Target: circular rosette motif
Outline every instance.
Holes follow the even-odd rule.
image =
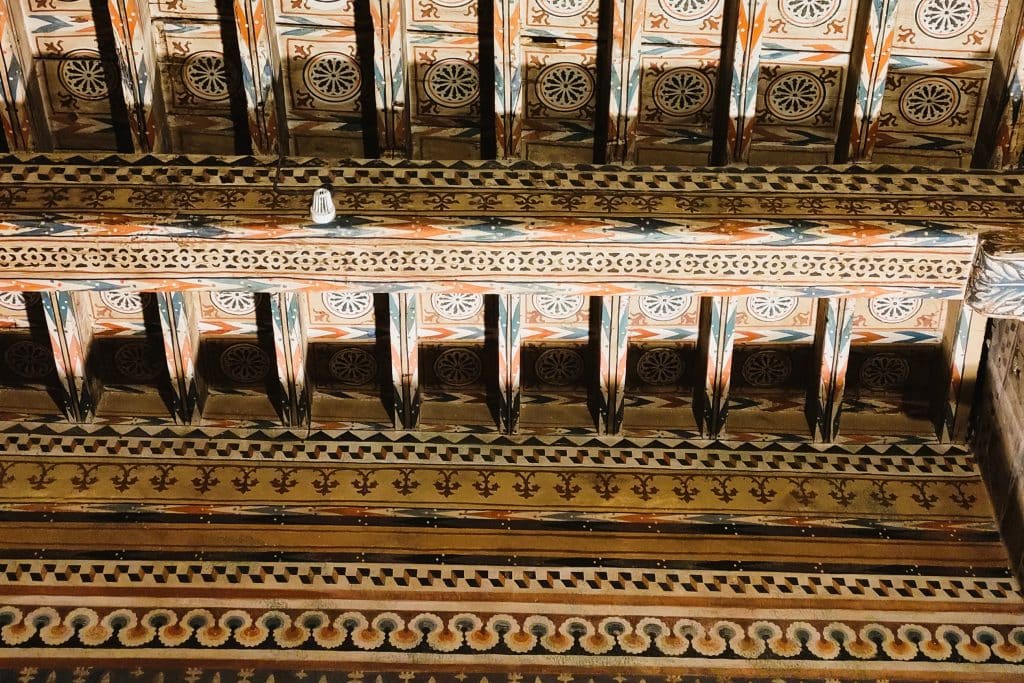
[[[349,347],[337,351],[330,357],[328,365],[329,371],[332,377],[345,385],[355,386],[367,384],[376,378],[378,369],[376,360],[371,352],[361,349]]]
[[[548,14],[559,17],[570,17],[577,16],[584,13],[594,5],[596,0],[538,0],[539,6]]]
[[[424,87],[429,98],[434,102],[446,108],[459,108],[469,105],[479,97],[479,76],[476,66],[464,59],[451,58],[440,60],[434,63],[427,69],[424,80]]]
[[[190,55],[185,61],[182,66],[181,78],[186,88],[191,94],[200,99],[210,101],[225,100],[228,96],[228,77],[222,53],[211,51],[204,51]]]
[[[895,354],[885,353],[872,356],[866,360],[861,367],[860,374],[861,385],[872,390],[887,390],[899,388],[905,385],[909,381],[911,368],[907,360]]]
[[[536,376],[542,383],[557,386],[563,386],[570,385],[579,381],[583,376],[584,363],[582,355],[575,350],[559,348],[545,350],[537,358],[534,365]]]
[[[356,99],[360,91],[361,77],[358,65],[350,56],[335,52],[327,52],[316,55],[308,61],[303,71],[303,80],[310,93],[319,100],[331,103],[344,103]]]
[[[913,317],[921,310],[923,303],[922,299],[901,297],[894,295],[883,295],[871,299],[869,303],[869,312],[876,320],[886,323],[898,323],[906,321]]]
[[[106,307],[115,312],[125,314],[136,314],[143,312],[143,301],[141,295],[137,292],[121,290],[108,290],[100,293],[99,298]]]
[[[703,110],[711,101],[713,86],[711,79],[698,69],[687,67],[669,69],[659,76],[654,85],[654,100],[658,109],[671,116],[682,117],[693,115]]]
[[[373,307],[373,295],[368,292],[327,292],[322,294],[322,301],[327,310],[338,317],[344,319],[357,319],[369,314]]]
[[[255,296],[252,292],[232,291],[218,292],[210,293],[211,301],[215,308],[226,314],[236,316],[248,315],[254,313],[256,308]]]
[[[644,295],[639,298],[639,307],[642,314],[652,320],[662,322],[676,320],[689,309],[692,299],[687,295],[661,294],[663,295]]]
[[[24,296],[21,292],[11,291],[7,291],[5,292],[0,292],[0,307],[1,307],[11,310],[20,311],[25,309],[25,301]]]
[[[480,312],[483,306],[483,296],[476,294],[450,293],[439,293],[431,295],[431,305],[440,316],[452,320],[465,320],[471,318]]]
[[[50,349],[34,341],[24,340],[15,343],[8,347],[4,354],[5,363],[15,374],[24,379],[35,380],[45,377],[54,371],[53,360]]]
[[[473,384],[480,379],[482,372],[482,364],[479,355],[473,350],[461,348],[452,348],[444,351],[436,358],[433,366],[436,377],[442,384],[459,387]]]
[[[842,3],[841,0],[779,0],[779,6],[780,12],[786,22],[799,27],[810,27],[819,26],[834,17]]]
[[[790,122],[807,120],[817,114],[824,105],[825,87],[821,80],[809,71],[791,71],[779,75],[769,83],[765,92],[765,104],[770,114],[777,119]]]
[[[120,346],[114,354],[114,365],[118,373],[130,380],[142,382],[150,381],[159,375],[161,370],[161,361],[146,342],[130,342]]]
[[[537,96],[541,103],[550,110],[561,112],[570,112],[578,110],[590,102],[594,94],[594,80],[592,74],[581,65],[566,62],[554,64],[546,67],[541,71],[537,79]]]
[[[751,296],[746,300],[746,309],[749,315],[759,321],[766,322],[775,322],[785,319],[796,310],[799,300],[795,297]]]
[[[950,119],[960,106],[960,94],[954,82],[945,77],[930,77],[916,81],[905,90],[900,98],[899,103],[901,112],[908,121],[916,125],[925,126],[936,125]]]
[[[792,364],[788,356],[782,352],[771,350],[765,350],[753,353],[745,359],[741,371],[743,378],[750,386],[764,388],[782,385],[790,376],[792,372]]]
[[[637,363],[637,374],[640,380],[646,384],[654,386],[662,386],[674,384],[681,378],[684,365],[679,353],[675,349],[667,348],[659,348],[646,351],[640,357]]]
[[[248,343],[240,343],[229,346],[220,356],[220,367],[225,376],[230,380],[245,384],[259,382],[265,379],[270,369],[270,359],[264,351],[254,344]]]
[[[659,5],[664,12],[671,17],[683,21],[694,21],[702,19],[708,16],[719,6],[720,0],[659,0]]]
[[[979,0],[920,0],[916,12],[916,21],[920,29],[928,36],[941,39],[952,38],[962,34],[971,28],[977,20],[979,13]]]
[[[572,295],[554,295],[542,294],[532,296],[532,305],[543,317],[555,320],[561,320],[570,318],[578,314],[585,304],[585,297]]]
[[[85,100],[102,100],[108,96],[108,88],[102,63],[99,53],[93,50],[73,50],[60,63],[58,69],[58,78],[62,86],[74,97]]]

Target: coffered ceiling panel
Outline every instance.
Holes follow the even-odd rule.
[[[214,21],[198,21],[200,17],[209,16],[209,12],[196,12],[195,19],[156,20],[157,45],[156,52],[172,149],[184,152],[202,152],[231,153],[235,151],[234,132],[230,93],[241,88],[237,75],[230,74],[226,63],[220,25]],[[176,16],[184,10],[176,4],[172,9],[160,8]]]
[[[40,119],[48,131],[51,144],[58,149],[117,149],[111,111],[107,73],[113,66],[110,58],[101,55],[90,3],[83,0],[73,0],[57,4],[40,0],[29,0],[24,7],[24,27],[28,52],[25,60],[33,66],[43,108]]]
[[[29,75],[5,90],[4,125],[11,149],[75,149],[278,154],[336,157],[373,156],[434,159],[521,158],[544,161],[701,165],[735,163],[782,164],[881,161],[985,166],[997,145],[1000,159],[1024,144],[1014,74],[1020,73],[1020,7],[1004,0],[608,0],[496,0],[486,5],[468,0],[374,0],[363,6],[351,0],[237,0],[219,5],[211,0],[113,0],[107,12],[82,0],[65,2],[55,9],[43,0],[26,0],[4,25],[0,47],[12,73]]]

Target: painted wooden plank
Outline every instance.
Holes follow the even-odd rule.
[[[695,388],[694,403],[694,415],[702,435],[708,438],[716,438],[721,434],[727,417],[738,299],[731,297],[704,297],[701,301],[697,356],[701,371],[698,375],[698,383]]]
[[[61,389],[62,409],[71,422],[90,422],[94,409],[95,389],[87,372],[87,355],[92,336],[88,303],[79,299],[81,294],[63,291],[41,293],[41,301],[54,358],[59,384]]]
[[[156,299],[165,356],[169,373],[175,420],[183,424],[192,424],[201,412],[201,401],[202,395],[197,367],[199,350],[198,307],[196,295],[188,292],[159,292],[154,295]]]
[[[418,421],[421,399],[418,365],[418,295],[414,293],[389,294],[389,336],[392,371],[392,385],[395,428],[413,429]]]
[[[270,310],[274,344],[277,375],[281,393],[280,413],[286,425],[292,427],[306,425],[310,414],[310,398],[307,370],[308,340],[302,294],[290,291],[270,294]]]
[[[824,442],[834,441],[838,435],[840,418],[852,337],[855,303],[853,299],[839,298],[820,299],[817,308],[814,350],[815,365],[814,382],[810,385],[807,406],[808,421],[815,441]]]

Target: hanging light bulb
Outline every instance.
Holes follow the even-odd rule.
[[[331,193],[327,188],[320,188],[314,191],[313,197],[310,209],[311,220],[317,224],[324,224],[329,223],[335,219],[336,211]]]

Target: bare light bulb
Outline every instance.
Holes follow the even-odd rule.
[[[311,220],[317,224],[324,224],[329,223],[335,219],[336,215],[336,211],[330,190],[323,188],[319,188],[314,191],[313,197],[310,209]]]

